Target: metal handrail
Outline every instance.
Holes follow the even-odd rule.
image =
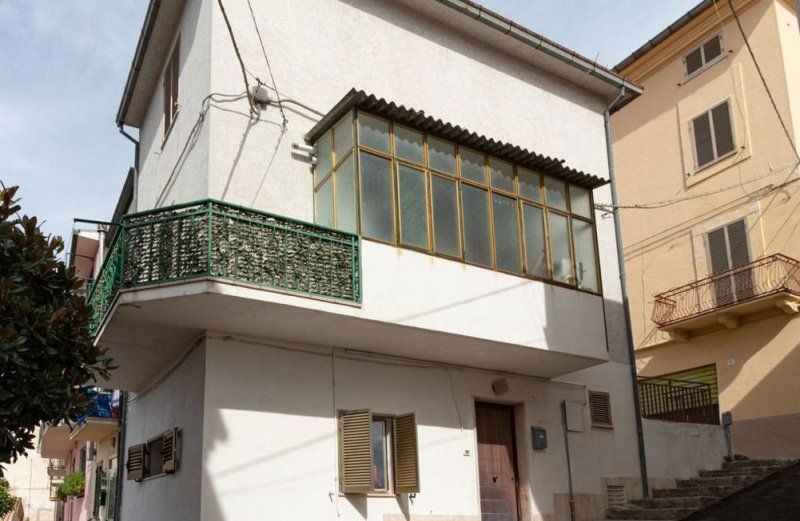
[[[655,302],[651,318],[660,328],[679,321],[700,316],[714,311],[776,293],[786,292],[800,297],[800,262],[783,254],[775,254],[734,269],[683,285],[665,292],[654,295]]]
[[[360,236],[211,199],[129,214],[122,218],[119,231],[110,245],[106,259],[87,299],[93,308],[92,331],[97,330],[120,289],[200,278],[215,278],[240,282],[338,301],[357,303],[361,302],[361,287]]]
[[[711,385],[707,383],[659,378],[646,378],[638,380],[641,408],[641,414],[643,418],[664,420],[677,422],[690,423],[719,424],[719,417],[712,398]]]

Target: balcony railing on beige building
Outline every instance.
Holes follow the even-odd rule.
[[[791,300],[778,302],[777,306],[789,309],[793,312],[797,312],[797,301],[800,297],[800,262],[784,255],[775,254],[723,273],[714,275],[656,295],[652,316],[652,321],[662,328],[670,327],[682,321],[686,321],[773,295],[786,294]]]

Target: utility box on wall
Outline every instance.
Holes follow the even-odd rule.
[[[543,450],[547,448],[547,444],[546,429],[541,427],[531,427],[532,448],[535,450]]]

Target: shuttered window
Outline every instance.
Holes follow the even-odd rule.
[[[591,421],[593,426],[610,427],[613,425],[612,421],[610,403],[610,393],[593,391],[588,392]]]
[[[105,506],[106,490],[105,491],[106,483],[106,474],[101,466],[97,466],[95,473],[94,491],[93,506],[93,517],[98,518],[101,506]]]
[[[395,417],[393,423],[394,459],[395,493],[416,493],[420,492],[419,481],[419,474],[417,436],[415,415],[411,414]]]
[[[752,271],[744,269],[739,269],[749,264],[751,260],[746,224],[743,219],[712,231],[707,234],[707,245],[712,275],[719,275],[734,270],[738,270],[727,277],[718,277],[714,283],[715,298],[717,305],[726,305],[752,297],[754,293],[754,284]]]
[[[178,429],[172,429],[164,433],[162,437],[162,449],[163,469],[165,473],[174,473],[178,467],[178,457],[179,453],[178,446]]]
[[[730,112],[730,105],[727,100],[693,119],[691,127],[693,136],[695,153],[696,166],[701,167],[711,163],[735,150],[735,143]]]
[[[721,37],[720,35],[716,35],[690,52],[684,57],[684,61],[686,76],[691,76],[708,66],[721,56],[723,52]]]
[[[144,444],[134,445],[128,448],[128,456],[126,464],[127,474],[127,479],[139,481],[143,479],[173,473],[178,470],[180,451],[180,429],[174,428],[164,432],[153,438]]]
[[[146,476],[146,445],[144,444],[129,446],[128,451],[126,466],[128,480],[133,480],[140,481]]]
[[[341,490],[345,493],[366,493],[373,490],[373,457],[371,440],[372,416],[369,410],[341,412],[339,424],[341,484]]]
[[[163,80],[164,116],[164,137],[169,133],[178,111],[179,62],[180,52],[179,53],[180,43],[178,39],[168,62],[165,68]]]
[[[340,486],[343,493],[369,493],[374,492],[415,493],[420,491],[417,435],[416,422],[414,413],[398,416],[374,416],[370,410],[358,411],[341,411],[339,417],[340,477]]]

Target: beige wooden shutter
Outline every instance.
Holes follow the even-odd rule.
[[[607,426],[611,426],[612,422],[610,404],[610,397],[609,393],[592,391],[588,391],[591,420],[593,425]]]
[[[711,112],[714,130],[714,136],[716,147],[716,157],[720,157],[734,150],[735,146],[733,136],[732,126],[730,116],[729,103],[726,102],[714,108]]]
[[[419,467],[417,433],[415,413],[404,415],[394,418],[393,427],[394,462],[395,493],[420,493],[419,476]]]
[[[166,431],[163,435],[162,447],[163,469],[165,473],[173,473],[178,469],[179,457],[179,433],[177,428]]]
[[[127,461],[126,465],[127,473],[127,480],[134,480],[139,481],[145,477],[146,461],[146,444],[132,445],[128,449]]]
[[[341,411],[339,421],[340,461],[340,477],[341,489],[343,493],[366,493],[373,490],[373,456],[371,439],[372,417],[370,410],[361,410],[359,411]]]

